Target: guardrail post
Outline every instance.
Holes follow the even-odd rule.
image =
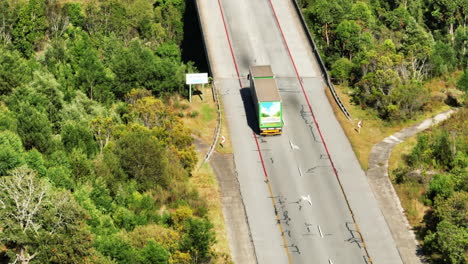
[[[310,33],[309,29],[303,16],[299,5],[296,0],[292,0],[293,3],[301,23],[304,30],[311,46],[314,54],[317,60],[322,72],[322,76],[324,77],[326,83],[336,102],[343,113],[347,119],[352,120],[351,116],[338,96],[332,82],[331,81],[329,75],[322,59],[316,46],[315,42],[312,37]]]

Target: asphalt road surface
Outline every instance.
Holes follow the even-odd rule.
[[[210,64],[216,85],[221,92],[233,146],[237,174],[246,211],[252,239],[258,263],[371,263],[402,263],[390,232],[349,143],[337,121],[324,92],[325,87],[320,71],[289,0],[198,0],[199,13]],[[275,73],[283,102],[284,130],[282,136],[258,137],[257,123],[246,77],[249,65],[270,64]]]

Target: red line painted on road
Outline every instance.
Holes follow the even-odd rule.
[[[258,151],[264,174],[271,198],[272,204],[276,212],[276,204],[273,193],[271,185],[268,178],[268,175],[261,150],[255,132],[253,132],[253,136],[255,140],[256,146]],[[242,88],[242,85],[236,59],[235,58],[231,42],[225,19],[220,0],[218,0],[218,3],[221,14],[224,27],[226,36],[227,36],[231,54],[236,71],[239,83],[240,88]],[[286,239],[284,235],[284,231],[280,222],[280,220],[277,214],[274,214],[279,227],[281,236],[285,247],[284,247],[286,252],[289,264],[292,264],[292,260],[291,255],[288,248]]]
[[[355,219],[355,217],[348,200],[346,195],[341,181],[336,168],[321,131],[315,115],[313,111],[308,97],[306,93],[298,71],[292,55],[281,26],[279,20],[272,2],[272,0],[269,0],[269,3],[276,21],[277,25],[279,29],[284,43],[295,72],[305,98],[309,109],[311,113],[315,124],[320,136],[322,142],[325,149],[331,165],[344,197],[352,218],[357,229],[362,242],[364,247],[365,252],[370,263],[373,263],[368,252],[363,238]]]
[[[234,63],[235,68],[239,83],[239,84],[242,89],[242,85],[238,68],[237,63],[233,50],[230,37],[225,20],[224,12],[221,5],[220,0],[218,0],[218,4],[222,19],[224,28],[225,30],[225,34],[226,34],[230,50],[231,55]]]

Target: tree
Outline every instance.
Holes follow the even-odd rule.
[[[392,90],[389,95],[390,102],[387,108],[387,113],[391,119],[396,120],[402,120],[414,117],[422,108],[429,100],[428,92],[421,83],[413,81],[404,85],[400,85],[393,89]],[[396,106],[392,110],[391,106]]]
[[[460,77],[460,78],[457,83],[457,88],[462,91],[466,94],[468,94],[468,68],[467,68]]]
[[[31,57],[38,43],[45,37],[45,33],[47,29],[46,8],[46,0],[29,0],[26,4],[22,6],[20,10],[15,24],[13,30],[13,43],[16,48],[26,56]]]
[[[464,191],[456,192],[451,196],[447,199],[442,198],[436,199],[434,209],[435,207],[435,213],[437,217],[440,221],[446,221],[452,224],[462,227],[468,228],[468,192]]]
[[[60,113],[62,109],[64,101],[64,96],[61,90],[60,85],[51,73],[36,71],[33,74],[33,79],[29,86],[34,90],[36,94],[29,95],[29,98],[34,97],[41,97],[43,98],[41,102],[36,104],[32,101],[38,99],[29,99],[29,102],[33,105],[37,106],[38,109],[43,109],[49,119],[53,125],[55,129],[58,129],[61,118]]]
[[[134,104],[131,105],[131,109],[138,115],[139,115],[145,127],[150,129],[154,127],[163,127],[170,117],[167,112],[166,108],[161,100],[151,96],[149,97],[145,97],[141,99],[136,100]]]
[[[429,184],[429,189],[427,194],[430,199],[433,200],[438,197],[444,198],[447,199],[453,194],[455,185],[454,179],[448,174],[436,174],[431,180]]]
[[[184,80],[183,78],[186,66],[180,62],[176,62],[171,58],[161,58],[157,56],[149,49],[142,45],[141,41],[131,41],[128,48],[124,48],[121,52],[116,53],[111,62],[110,67],[114,73],[117,84],[115,88],[114,92],[118,98],[122,98],[133,89],[142,88],[152,91],[156,95],[166,92],[173,92],[184,86]]]
[[[104,255],[110,257],[118,263],[124,264],[129,263],[134,263],[138,261],[139,257],[138,251],[132,247],[121,237],[117,235],[103,235],[96,238],[95,245],[96,249]]]
[[[468,59],[466,55],[467,54],[468,46],[468,33],[466,29],[466,28],[459,27],[455,32],[454,50],[457,53],[458,63],[461,67],[468,67]],[[466,9],[468,13],[468,6]]]
[[[11,111],[5,106],[3,106],[0,102],[0,131],[8,130],[13,131],[15,132],[17,129],[17,121],[14,113]]]
[[[411,75],[412,78],[421,81],[426,77],[427,71],[427,67],[426,63],[428,58],[431,52],[434,41],[432,35],[424,30],[414,19],[411,19],[405,29],[402,44],[402,48],[407,58]]]
[[[102,103],[108,103],[112,98],[111,88],[112,86],[112,79],[109,72],[108,72],[99,58],[97,50],[93,48],[91,40],[87,34],[82,31],[78,31],[76,34],[76,38],[73,43],[70,52],[72,55],[72,64],[75,74],[74,78],[76,86],[80,87],[81,90],[87,94],[90,99],[98,101]]]
[[[25,163],[23,153],[24,151],[22,142],[18,135],[9,131],[2,131],[0,134],[0,175],[5,175],[8,171]]]
[[[64,9],[69,18],[70,23],[74,26],[79,27],[83,27],[85,22],[85,16],[82,9],[82,5],[79,3],[68,2],[63,5],[63,9]]]
[[[353,20],[343,20],[337,27],[335,33],[336,33],[337,43],[338,48],[340,51],[342,56],[347,56],[351,60],[354,54],[359,51],[360,47],[360,43],[361,35],[362,28]]]
[[[209,221],[196,218],[190,218],[186,220],[184,229],[185,233],[182,238],[181,242],[181,247],[184,251],[188,251],[191,255],[194,263],[204,263],[210,259],[210,251],[211,247],[215,242],[215,235],[212,229],[213,227]]]
[[[467,259],[466,253],[468,249],[468,228],[464,227],[457,226],[447,221],[442,221],[437,225],[437,229],[435,233],[429,233],[424,239],[425,247],[432,251],[441,252],[443,263],[460,264],[466,263]]]
[[[30,80],[31,71],[28,66],[24,59],[21,58],[20,54],[16,51],[10,51],[0,46],[0,95],[7,95],[15,88],[23,84],[24,84]]]
[[[372,12],[369,7],[367,3],[359,1],[359,2],[354,3],[351,10],[351,14],[350,18],[357,21],[365,28],[368,28],[373,25],[374,21],[374,18]]]
[[[107,146],[112,135],[113,125],[113,121],[111,118],[97,117],[91,121],[91,127],[94,134],[94,138],[98,141],[100,153],[102,154],[103,149]]]
[[[38,176],[42,177],[46,176],[47,172],[47,170],[43,156],[40,152],[35,149],[33,149],[25,153],[25,162],[29,168],[30,168],[36,172],[37,172]]]
[[[447,131],[442,131],[436,135],[435,138],[433,145],[432,143],[433,153],[433,157],[437,164],[443,168],[448,169],[452,167],[452,162],[454,158],[454,154],[456,154],[452,152],[451,144],[448,133]]]
[[[169,166],[171,166],[167,157],[167,152],[161,143],[148,131],[141,129],[134,131],[130,131],[117,140],[117,145],[115,150],[120,159],[122,167],[130,177],[135,179],[140,185],[143,190],[151,188],[157,185],[166,187],[170,184]]]
[[[61,134],[63,144],[65,148],[68,152],[72,152],[73,149],[81,149],[88,157],[92,157],[97,151],[97,145],[93,137],[93,135],[89,128],[84,124],[77,123],[72,121],[69,121],[62,125]]]
[[[38,149],[40,152],[44,153],[48,151],[51,146],[52,130],[51,124],[46,115],[38,111],[32,106],[28,104],[23,104],[19,107],[20,111],[17,115],[18,125],[18,133],[20,136],[26,149],[28,150],[34,148]]]
[[[0,41],[5,45],[9,44],[11,42],[12,34],[12,29],[14,24],[15,18],[15,14],[14,9],[15,8],[10,5],[9,1],[4,1],[0,2]]]
[[[159,244],[153,240],[149,240],[144,248],[140,251],[141,261],[142,264],[155,264],[153,263],[162,264],[168,264],[169,262],[169,252],[163,247]]]
[[[41,71],[36,71],[32,73],[33,78],[32,81],[26,85],[16,88],[6,100],[10,109],[18,113],[21,112],[21,108],[26,104],[30,105],[35,110],[45,114],[52,124],[54,129],[58,129],[59,123],[61,120],[61,112],[63,105],[63,95],[60,89],[60,85],[50,73]]]
[[[12,261],[26,264],[32,261],[59,263],[83,263],[91,254],[91,239],[87,230],[83,228],[82,220],[85,215],[67,191],[55,191],[46,180],[35,177],[35,172],[24,166],[10,172],[10,176],[5,176],[0,179],[0,227],[2,231],[0,242],[4,244],[8,251],[8,255]]]
[[[431,54],[430,59],[432,65],[433,71],[435,76],[441,75],[454,70],[457,64],[457,60],[455,51],[452,46],[446,43],[437,40]]]
[[[341,6],[338,1],[334,0],[333,1],[323,0],[313,1],[309,6],[306,11],[307,17],[316,25],[324,25],[318,29],[320,35],[325,37],[327,48],[331,43],[331,37],[333,30],[340,21],[340,20],[344,15],[344,7]]]
[[[334,62],[331,68],[331,73],[332,77],[341,83],[342,83],[350,79],[350,74],[353,67],[353,65],[351,61],[350,61],[346,58],[342,58]]]

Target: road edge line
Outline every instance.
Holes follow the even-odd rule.
[[[289,264],[293,264],[292,263],[291,255],[288,248],[287,243],[280,220],[277,213],[277,209],[271,185],[269,181],[268,176],[264,162],[261,150],[255,132],[253,132],[253,136],[255,140],[257,148],[261,162],[264,174],[271,198],[272,203],[275,211],[275,217],[279,227],[281,236],[284,244],[284,248],[286,252]],[[218,0],[218,4],[222,19],[230,50],[233,61],[236,71],[239,83],[240,88],[242,88],[242,84],[237,64],[233,50],[232,46],[231,41],[227,27],[224,14],[220,0]],[[254,246],[255,249],[255,243]]]
[[[355,219],[355,216],[345,192],[343,185],[338,174],[338,172],[335,166],[330,153],[326,144],[312,108],[299,74],[295,63],[288,45],[278,18],[275,9],[273,5],[272,0],[269,0],[270,6],[272,10],[274,17],[281,34],[284,43],[298,80],[312,116],[314,120],[315,125],[319,134],[323,145],[325,149],[330,162],[346,203],[349,210],[355,226],[361,240],[365,252],[370,264],[373,263],[368,251],[360,230],[358,225]]]

